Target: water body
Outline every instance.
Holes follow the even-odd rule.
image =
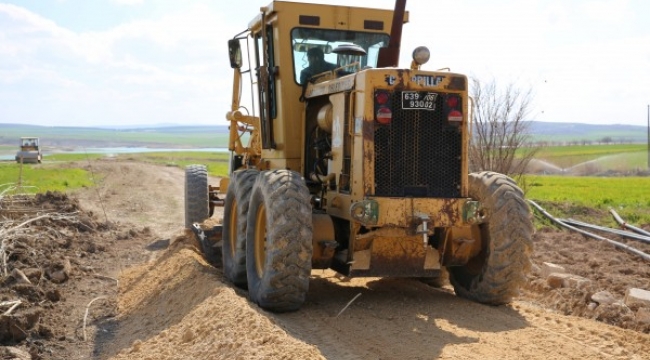
[[[180,148],[157,148],[135,147],[110,147],[108,148],[78,148],[68,151],[43,151],[44,159],[45,161],[48,155],[61,154],[103,154],[108,157],[120,154],[148,153],[155,152],[186,152],[190,151],[197,152],[228,152],[228,148],[198,148],[194,149]],[[0,152],[0,161],[11,161],[15,160],[16,151],[11,152]]]

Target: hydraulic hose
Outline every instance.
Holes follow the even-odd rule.
[[[612,245],[617,248],[625,250],[634,254],[642,258],[647,261],[650,261],[650,255],[630,246],[595,234],[588,232],[565,223],[555,218],[538,204],[531,200],[527,200],[531,205],[544,215],[550,220],[560,226],[565,228],[579,233],[585,236],[598,240],[606,242]]]

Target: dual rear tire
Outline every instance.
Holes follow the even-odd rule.
[[[225,277],[234,284],[243,287],[247,285],[250,299],[264,309],[276,312],[296,311],[304,303],[308,289],[311,270],[312,252],[312,228],[310,194],[300,175],[288,170],[260,171],[252,170],[234,172],[227,194],[224,212],[223,247],[222,253]]]
[[[236,286],[245,288],[247,283],[246,266],[246,242],[247,216],[249,209],[249,201],[253,185],[260,171],[249,169],[236,171],[232,174],[230,184],[228,188],[224,208],[224,221],[222,235],[223,240],[222,251],[222,261],[224,274],[227,280],[231,282]]]

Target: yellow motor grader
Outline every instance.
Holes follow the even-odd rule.
[[[296,311],[305,301],[312,269],[332,269],[348,277],[414,277],[434,281],[445,268],[457,295],[487,304],[503,304],[516,295],[530,265],[532,227],[530,211],[517,184],[506,176],[492,172],[468,173],[468,143],[472,132],[467,76],[456,73],[421,69],[430,57],[427,47],[416,47],[410,67],[398,68],[402,26],[409,19],[404,0],[397,0],[395,9],[388,10],[275,1],[264,7],[243,31],[228,41],[230,64],[234,71],[232,105],[226,116],[230,124],[230,175],[215,186],[209,185],[205,165],[189,165],[186,170],[186,227],[191,227],[211,216],[215,206],[224,206],[221,248],[224,276],[237,286],[248,289],[250,299],[269,311]],[[330,64],[323,72],[309,72],[313,55]],[[211,252],[214,243],[204,236],[204,251]]]

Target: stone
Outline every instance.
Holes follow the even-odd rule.
[[[625,305],[629,307],[646,307],[650,308],[650,291],[645,290],[636,288],[627,289],[624,301]]]
[[[545,278],[552,274],[559,273],[564,274],[562,273],[567,273],[566,269],[563,267],[559,265],[548,262],[544,262],[543,264],[542,262],[541,272],[541,276]]]
[[[590,302],[587,307],[588,310],[593,311],[599,306],[599,304],[595,302]]]
[[[637,322],[644,324],[650,324],[650,308],[645,308],[641,307],[637,312],[635,317]]]
[[[555,288],[573,288],[582,289],[592,285],[590,280],[577,275],[572,274],[560,273],[551,273],[547,278],[547,282],[550,287]]]
[[[601,291],[596,293],[591,296],[591,300],[601,305],[605,304],[606,305],[612,304],[616,302],[617,300],[610,292],[606,291]]]

